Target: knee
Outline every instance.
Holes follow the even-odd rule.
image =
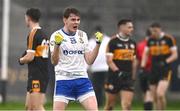
[[[165,97],[165,93],[163,93],[160,91],[158,91],[157,94],[157,99],[163,99]]]
[[[127,101],[128,102],[124,102],[120,103],[122,104],[122,109],[125,110],[130,110],[131,108],[131,102]]]
[[[43,107],[43,105],[38,104],[40,105],[36,104],[32,104],[31,107],[32,110],[41,110]]]

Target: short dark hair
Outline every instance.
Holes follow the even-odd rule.
[[[103,32],[103,29],[101,25],[97,25],[95,28],[95,31]]]
[[[132,20],[128,19],[121,19],[118,23],[117,25],[118,27],[122,25],[124,25],[129,22],[132,22]]]
[[[159,23],[155,22],[151,24],[150,27],[153,28],[161,28],[161,25]]]
[[[40,16],[41,18],[41,13],[39,9],[35,8],[31,8],[26,11],[26,15],[30,17],[33,22],[39,22]]]
[[[75,14],[75,15],[80,17],[80,12],[75,8],[66,8],[64,11],[63,16],[64,18],[68,18],[70,15],[71,14]]]

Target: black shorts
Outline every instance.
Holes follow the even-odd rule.
[[[27,90],[29,93],[36,92],[41,93],[45,93],[48,85],[48,81],[50,80],[46,79],[34,78],[28,78],[27,86]]]
[[[139,79],[139,82],[141,90],[145,93],[148,89],[149,91],[150,77],[151,73],[148,71],[145,72],[138,75]]]
[[[109,71],[109,73],[106,80],[105,85],[105,91],[113,94],[119,93],[119,91],[124,90],[128,91],[132,91],[133,93],[134,89],[134,81],[132,79],[132,74],[128,72],[115,72]]]
[[[165,80],[170,81],[171,79],[172,74],[172,70],[168,67],[158,68],[154,67],[153,69],[152,67],[152,74],[150,76],[150,84],[154,84],[152,85],[156,84],[154,85],[159,84],[157,83],[161,80]]]

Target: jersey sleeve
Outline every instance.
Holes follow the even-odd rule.
[[[177,49],[176,42],[175,38],[173,37],[169,37],[169,42],[168,43],[171,50],[176,50]]]
[[[113,52],[115,48],[113,44],[113,42],[114,41],[110,40],[107,46],[106,51],[106,55],[113,55]]]
[[[91,45],[90,47],[88,40],[88,37],[86,33],[83,34],[84,38],[84,43],[85,41],[84,46],[85,44],[84,49],[85,53],[88,52],[92,51]]]
[[[50,52],[52,53],[54,49],[55,44],[54,40],[55,42],[55,33],[53,33],[50,38]]]
[[[37,32],[37,28],[36,30],[34,30],[30,33],[27,41],[28,47],[27,48],[27,52],[35,52],[37,45],[38,47],[38,42],[37,37],[38,39],[36,32]]]

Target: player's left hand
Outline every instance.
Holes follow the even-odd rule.
[[[96,39],[96,43],[98,44],[102,44],[101,43],[103,39],[103,34],[100,32],[96,32],[95,35]]]
[[[168,63],[164,60],[161,61],[157,64],[161,67],[164,67],[168,65]]]

